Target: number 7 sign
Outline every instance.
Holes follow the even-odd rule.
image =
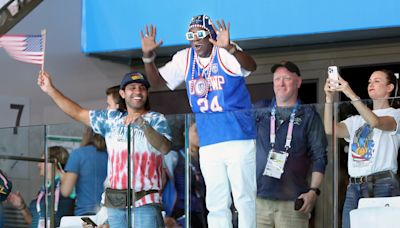
[[[0,128],[14,127],[13,134],[18,134],[18,127],[24,125],[26,126],[30,124],[30,110],[29,99],[24,97],[23,97],[0,96]]]

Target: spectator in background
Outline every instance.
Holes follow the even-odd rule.
[[[121,97],[119,93],[120,87],[119,85],[115,85],[117,86],[110,87],[106,90],[107,108],[109,110],[115,109],[118,110],[122,111],[126,110],[126,107],[124,99]]]
[[[45,185],[50,193],[50,188],[51,168],[52,164],[50,163],[45,166],[44,162],[38,163],[39,172],[40,176],[44,176],[45,168],[47,171],[49,180],[46,180],[46,184],[41,187],[36,199],[32,200],[28,207],[26,204],[20,192],[10,193],[7,201],[14,207],[19,210],[22,214],[26,223],[27,223],[33,228],[44,227],[45,217],[49,218],[50,218],[50,210],[48,210],[48,215],[45,216]],[[56,164],[55,183],[55,226],[58,227],[62,216],[68,216],[73,215],[74,211],[75,199],[73,195],[65,197],[61,195],[61,176],[62,170],[66,164],[69,154],[67,150],[60,146],[53,146],[48,148],[49,160],[55,160]],[[48,195],[48,202],[51,202],[50,195]],[[43,154],[42,158],[44,158]]]
[[[106,148],[106,144],[104,139],[100,134],[95,134],[91,128],[87,127],[82,139],[81,147],[72,151],[65,168],[65,172],[62,176],[61,192],[63,196],[69,196],[76,187],[76,200],[75,215],[91,215],[96,214],[100,207],[101,196],[104,191],[103,183],[107,175],[107,162],[108,158]]]

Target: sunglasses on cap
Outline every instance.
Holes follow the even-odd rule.
[[[187,32],[186,35],[186,39],[191,41],[195,39],[195,37],[196,35],[198,39],[203,39],[210,34],[209,33],[209,32],[205,30],[199,30],[195,32]]]

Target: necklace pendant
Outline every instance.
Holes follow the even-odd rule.
[[[201,97],[203,97],[207,95],[209,89],[209,85],[208,84],[207,79],[203,78],[199,78],[195,81],[194,85],[194,89],[196,96]]]

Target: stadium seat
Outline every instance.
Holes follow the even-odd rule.
[[[400,197],[378,197],[376,198],[364,198],[360,199],[358,209],[352,210],[350,213],[350,227],[353,228],[386,228],[397,227],[399,226],[400,210]]]

